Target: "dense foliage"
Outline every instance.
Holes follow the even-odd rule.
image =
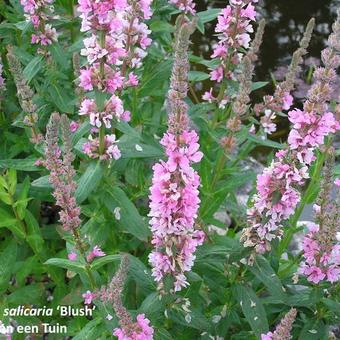
[[[256,0],[231,0],[227,8],[212,8],[197,14],[193,0],[11,0],[0,3],[0,284],[0,332],[12,339],[22,339],[28,334],[10,333],[2,326],[38,325],[37,339],[48,333],[41,323],[67,326],[66,334],[49,332],[48,339],[61,339],[67,336],[77,339],[263,339],[333,339],[340,316],[340,245],[336,235],[339,231],[339,168],[336,164],[336,132],[339,128],[340,104],[331,96],[340,63],[340,23],[338,19],[321,55],[322,66],[309,69],[310,90],[302,103],[292,97],[298,74],[312,36],[315,19],[308,23],[284,79],[273,83],[252,81],[265,26],[256,10],[262,4]],[[207,22],[216,26],[210,61],[193,54],[190,38],[195,29],[204,35]],[[94,308],[92,315],[62,317],[57,311],[60,305],[73,307],[75,311],[85,306]],[[273,138],[278,121],[291,126],[288,137]],[[309,221],[300,221],[305,207],[314,204]],[[254,92],[260,89],[268,93],[260,102],[254,103]],[[37,308],[54,309],[53,315],[33,315]],[[30,317],[19,312],[20,307],[32,312]],[[203,83],[211,89],[199,96]],[[260,153],[263,164],[255,159]],[[5,312],[16,309],[17,315]]]

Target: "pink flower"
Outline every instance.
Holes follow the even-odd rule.
[[[73,121],[71,121],[70,126],[70,131],[73,133],[77,131],[79,127],[79,124],[77,122]]]
[[[147,318],[146,319],[144,314],[138,314],[137,317],[137,321],[135,326],[134,329],[131,334],[126,334],[126,330],[119,328],[114,329],[113,336],[114,334],[117,338],[118,336],[118,340],[152,340],[153,338],[154,331],[152,327],[150,326],[150,322]]]
[[[261,334],[261,340],[272,340],[273,334],[272,332],[269,332],[265,334]]]
[[[282,105],[283,110],[289,110],[293,103],[293,98],[287,91],[284,95],[283,100],[283,107]]]
[[[334,182],[334,184],[338,187],[340,187],[340,178],[336,178]]]
[[[87,260],[87,262],[92,262],[95,257],[102,257],[107,255],[99,248],[101,247],[95,246],[92,251],[88,254],[86,258]]]
[[[211,54],[211,58],[215,58],[218,57],[222,59],[223,59],[227,56],[228,52],[227,47],[221,43],[217,44],[216,44],[213,51],[214,51],[212,55]]]
[[[223,66],[220,66],[215,69],[216,70],[211,71],[210,75],[210,79],[212,80],[216,80],[217,82],[221,82],[223,78],[224,73],[224,69]]]
[[[68,254],[68,259],[71,261],[75,261],[77,258],[77,254],[74,252],[72,252]]]
[[[92,302],[96,297],[95,293],[92,293],[92,292],[88,290],[87,292],[82,294],[82,296],[84,299],[84,304],[87,304],[88,305],[92,303]]]
[[[194,0],[169,0],[169,3],[174,5],[179,9],[186,13],[191,13],[189,14],[195,15],[196,11],[195,8],[196,4],[192,1]]]
[[[316,284],[323,280],[324,279],[326,275],[323,273],[321,269],[315,266],[308,267],[310,268],[305,269],[305,273],[308,277],[307,276],[307,280]]]
[[[248,18],[253,21],[257,20],[256,19],[256,13],[255,8],[250,2],[247,7],[245,9],[241,9],[241,16],[244,17]]]
[[[217,99],[217,98],[214,97],[212,93],[213,89],[214,88],[210,88],[210,89],[209,93],[207,90],[202,97],[202,99],[209,102],[210,103],[211,103]]]
[[[92,79],[92,73],[91,69],[82,69],[80,70],[80,74],[79,81],[80,79],[80,84],[79,84],[84,90],[91,91],[93,90]]]
[[[327,271],[327,280],[332,283],[339,281],[340,277],[340,269],[339,267],[331,266]]]

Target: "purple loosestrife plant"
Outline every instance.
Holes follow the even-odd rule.
[[[300,66],[303,61],[303,56],[307,54],[307,49],[311,39],[315,23],[315,19],[311,19],[308,23],[303,37],[300,43],[300,47],[294,52],[290,66],[284,80],[276,85],[275,91],[273,95],[268,95],[263,98],[263,103],[259,103],[254,106],[254,110],[257,116],[263,113],[263,115],[260,120],[261,126],[265,134],[271,134],[276,131],[277,127],[274,121],[276,117],[276,114],[290,109],[293,103],[293,98],[290,93],[294,90],[297,75],[300,70]]]
[[[50,45],[58,40],[58,36],[55,28],[52,27],[49,21],[54,18],[53,11],[54,13],[53,0],[21,0],[21,4],[25,13],[26,20],[32,23],[34,28],[35,32],[31,37],[31,44],[40,44],[41,46],[45,46]]]
[[[111,159],[119,159],[121,155],[115,134],[107,134],[106,130],[112,128],[112,121],[128,121],[132,118],[130,112],[125,110],[120,95],[122,91],[130,87],[138,86],[138,79],[133,70],[142,67],[142,60],[146,55],[146,48],[151,44],[151,40],[148,36],[150,31],[143,21],[150,19],[152,13],[150,8],[151,0],[142,0],[96,1],[79,0],[78,10],[81,14],[82,24],[81,31],[92,33],[84,41],[85,48],[80,53],[87,58],[88,65],[80,69],[79,86],[85,91],[94,91],[96,99],[91,98],[87,95],[82,101],[79,114],[89,116],[92,127],[88,142],[83,145],[83,150],[90,158]]]
[[[107,287],[102,287],[98,294],[100,300],[104,303],[111,303],[113,307],[119,322],[120,328],[115,328],[113,332],[114,336],[118,337],[118,340],[153,340],[154,329],[150,326],[150,321],[146,318],[144,314],[138,314],[136,318],[136,322],[133,321],[132,317],[124,305],[122,299],[122,295],[129,267],[129,262],[128,255],[123,255],[120,266],[111,281]]]
[[[167,339],[254,339],[271,340],[335,338],[339,296],[339,169],[336,131],[339,127],[340,106],[335,92],[339,59],[339,21],[335,24],[326,49],[322,53],[322,63],[301,72],[308,83],[310,91],[305,102],[293,100],[295,79],[311,38],[314,19],[302,30],[312,14],[324,13],[325,3],[303,10],[297,10],[305,0],[294,3],[294,15],[279,1],[272,6],[262,1],[231,0],[215,9],[212,1],[174,0],[12,0],[0,2],[0,51],[3,68],[0,72],[0,281],[0,335],[17,338],[24,317],[33,316],[31,337],[136,340]],[[271,93],[264,91],[268,79],[257,79],[266,67],[287,60],[285,51],[275,60],[261,48],[262,41],[292,47],[283,41],[282,34],[289,36],[293,44],[299,34],[303,37],[286,73]],[[327,40],[328,19],[318,15],[317,45]],[[65,326],[67,330],[54,333],[43,326],[47,321],[51,327]],[[303,221],[314,201],[313,223]],[[58,40],[48,36],[48,24],[58,30]],[[22,21],[21,1],[30,22]],[[216,38],[211,59],[205,55]],[[275,130],[290,121],[290,129]],[[283,30],[271,30],[284,22]]]
[[[304,237],[303,242],[303,260],[300,265],[298,273],[307,277],[307,280],[315,284],[324,280],[333,283],[340,280],[340,245],[336,237],[336,233],[339,228],[340,212],[340,189],[335,184],[335,200],[332,196],[333,182],[333,171],[335,152],[334,148],[330,148],[324,168],[324,174],[319,195],[316,202],[313,207],[314,209],[316,223],[311,222],[307,224],[308,232]]]
[[[97,247],[88,254],[88,256],[85,255],[86,245],[81,237],[79,229],[81,225],[80,212],[80,208],[75,199],[76,183],[74,179],[75,175],[75,171],[72,165],[74,158],[70,136],[70,123],[68,119],[65,115],[61,116],[57,113],[53,113],[47,126],[45,154],[44,166],[50,171],[49,180],[53,188],[53,196],[56,200],[56,205],[61,208],[59,215],[62,226],[65,232],[72,232],[76,247],[86,264],[85,269],[93,289],[96,285],[89,264],[95,257],[105,254]],[[89,291],[83,295],[86,304],[90,299],[90,293]],[[63,149],[59,145],[59,129],[62,133]],[[74,261],[77,257],[74,252],[68,255],[70,261]]]
[[[37,125],[39,118],[37,112],[37,108],[36,104],[34,104],[32,99],[35,94],[34,92],[28,84],[24,76],[22,67],[20,61],[14,53],[12,46],[7,46],[8,51],[7,56],[9,67],[15,83],[17,90],[17,96],[21,107],[25,114],[23,121],[24,125],[28,127],[31,132],[31,136],[30,141],[34,144],[38,144],[44,139],[38,128]]]
[[[218,23],[216,26],[215,31],[218,35],[219,41],[213,48],[213,53],[211,57],[219,61],[218,66],[211,71],[210,76],[211,80],[221,84],[218,96],[214,97],[212,88],[203,95],[203,99],[209,102],[216,102],[220,108],[224,108],[230,99],[226,91],[225,79],[235,79],[234,68],[239,63],[242,56],[239,52],[240,49],[248,49],[251,41],[250,35],[254,30],[251,22],[256,20],[256,10],[252,3],[257,3],[259,0],[244,0],[240,1],[236,0],[231,0],[229,5],[224,9],[221,12],[218,18]]]
[[[74,194],[76,189],[76,184],[74,180],[75,171],[72,165],[72,161],[74,160],[74,156],[71,151],[71,147],[68,142],[64,144],[64,155],[58,143],[59,139],[59,130],[62,119],[58,113],[53,113],[47,128],[45,156],[46,158],[44,165],[50,171],[49,180],[54,189],[53,195],[56,200],[56,204],[61,208],[60,217],[60,222],[65,231],[75,231],[81,225],[80,213],[80,209],[77,204]]]
[[[240,67],[242,72],[238,75],[239,87],[238,92],[232,106],[232,110],[227,121],[227,135],[221,138],[220,143],[225,154],[230,154],[238,143],[235,135],[241,128],[242,120],[246,119],[249,110],[250,94],[252,90],[252,79],[255,67],[255,63],[258,57],[259,49],[261,45],[265,26],[265,21],[263,18],[259,23],[254,39],[251,44],[250,48],[242,59]]]
[[[184,15],[179,17],[174,49],[175,53],[170,88],[167,99],[168,115],[168,129],[161,141],[168,160],[159,162],[152,167],[154,172],[150,198],[150,224],[153,235],[152,242],[155,248],[149,256],[149,261],[153,268],[152,273],[160,288],[163,288],[163,280],[166,275],[173,279],[174,290],[179,291],[189,284],[184,274],[190,270],[194,262],[196,248],[204,242],[204,232],[195,229],[195,222],[200,201],[198,189],[200,182],[199,176],[190,164],[200,162],[203,155],[199,150],[198,137],[195,131],[189,129],[189,118],[187,113],[188,107],[184,100],[187,96],[189,63],[188,62],[188,52],[189,38],[194,28],[194,24],[189,22]]]
[[[274,332],[269,332],[266,334],[262,334],[261,336],[261,340],[288,340],[292,339],[291,333],[292,327],[293,324],[296,318],[297,313],[296,309],[292,308],[284,317],[277,326]]]
[[[311,89],[309,97],[305,103],[304,110],[294,109],[288,113],[289,120],[293,125],[288,137],[288,146],[284,149],[277,152],[276,157],[268,167],[257,178],[257,192],[253,198],[253,206],[248,211],[248,220],[249,226],[243,230],[241,240],[246,247],[253,247],[259,253],[263,253],[271,249],[270,242],[276,238],[281,238],[283,231],[283,222],[293,215],[301,197],[299,189],[309,177],[308,170],[315,157],[314,153],[316,149],[324,144],[325,138],[330,134],[335,133],[339,127],[339,123],[328,109],[327,103],[335,70],[339,65],[340,59],[337,54],[339,46],[338,42],[340,33],[339,17],[333,27],[334,32],[330,36],[328,41],[329,47],[322,52],[323,62],[325,66],[315,73],[315,83]]]

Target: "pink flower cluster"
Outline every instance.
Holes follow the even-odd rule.
[[[220,83],[225,79],[234,79],[233,69],[240,61],[241,56],[239,53],[239,48],[248,49],[251,38],[249,34],[254,32],[251,22],[256,20],[256,10],[252,3],[257,3],[259,0],[230,0],[230,5],[223,9],[218,17],[218,22],[214,31],[218,34],[219,41],[213,48],[212,58],[218,58],[219,64],[210,74],[210,79],[219,83]],[[226,96],[217,98],[213,96],[212,89],[203,95],[203,99],[211,102],[219,100],[219,104],[225,106]]]
[[[150,325],[150,321],[146,318],[144,314],[138,314],[136,320],[137,318],[137,321],[132,330],[131,328],[131,332],[130,334],[126,334],[123,329],[119,328],[116,328],[113,333],[117,338],[118,336],[118,340],[152,340],[154,331],[152,327]]]
[[[146,48],[152,43],[149,37],[150,31],[146,24],[141,22],[150,18],[152,13],[150,7],[152,0],[121,0],[111,1],[79,0],[78,10],[82,20],[81,31],[86,32],[91,31],[91,35],[84,39],[84,47],[80,53],[87,58],[88,65],[80,70],[79,85],[84,91],[94,91],[108,93],[111,97],[101,106],[94,99],[85,98],[82,103],[79,114],[89,116],[91,125],[104,131],[111,128],[112,119],[130,121],[130,112],[124,110],[122,101],[116,94],[124,89],[138,85],[138,78],[131,70],[138,68],[142,65],[141,61],[146,55]],[[99,137],[91,137],[82,149],[89,157],[105,159],[113,158],[118,159],[120,155],[115,136],[101,133]],[[94,128],[91,132],[98,132]]]
[[[57,41],[58,36],[56,30],[51,25],[46,23],[51,19],[53,19],[53,4],[54,0],[21,0],[21,4],[24,10],[26,19],[31,22],[33,26],[37,33],[31,35],[31,44],[39,44],[43,46],[51,45],[53,42]]]
[[[318,238],[319,234],[319,225],[310,222],[307,226],[309,231],[305,236],[303,242],[303,254],[304,260],[300,265],[298,273],[307,277],[307,280],[316,284],[323,280],[333,283],[340,280],[340,244],[335,244],[331,247],[327,246],[325,250]]]
[[[99,137],[94,137],[90,135],[87,142],[83,144],[83,151],[91,158],[98,158],[102,160],[112,159],[117,160],[121,157],[121,152],[117,145],[118,141],[115,134],[104,135],[104,152],[100,154],[100,141]]]
[[[324,137],[330,133],[334,133],[338,124],[335,119],[333,114],[331,112],[327,112],[320,116],[313,112],[304,112],[298,109],[289,112],[288,114],[290,122],[293,124],[293,128],[290,133],[288,139],[288,143],[291,149],[294,150],[305,149],[310,151],[312,147],[313,148],[323,144],[324,142]]]
[[[169,0],[169,3],[174,5],[180,10],[187,14],[188,13],[195,15],[196,13],[195,7],[196,5],[193,0]]]
[[[161,282],[164,276],[168,274],[174,277],[174,286],[176,292],[189,285],[184,274],[192,268],[195,257],[194,253],[197,247],[204,242],[204,232],[195,230],[194,225],[200,201],[198,188],[201,182],[197,173],[190,165],[200,161],[203,155],[199,150],[198,137],[195,131],[184,131],[177,137],[169,132],[165,134],[161,142],[165,149],[168,158],[166,162],[162,161],[153,166],[154,173],[150,199],[150,223],[153,234],[152,243],[156,248],[149,256],[149,260],[153,268],[152,274],[157,282]]]
[[[253,207],[248,210],[248,221],[251,227],[244,230],[241,240],[243,241],[245,246],[255,247],[255,250],[259,253],[264,253],[270,249],[269,242],[273,239],[282,235],[282,221],[287,219],[294,213],[301,196],[298,189],[305,183],[305,179],[309,178],[308,171],[309,167],[315,158],[314,153],[314,149],[324,144],[324,138],[328,135],[335,132],[338,127],[338,125],[332,113],[327,112],[320,116],[312,112],[310,113],[295,109],[288,113],[289,119],[293,125],[292,129],[288,137],[288,148],[276,152],[276,158],[269,167],[264,169],[263,173],[257,176],[257,192],[253,198]]]
[[[118,121],[122,120],[128,122],[130,119],[130,111],[124,111],[123,103],[121,99],[115,95],[112,95],[110,99],[104,103],[104,107],[102,112],[100,112],[96,104],[95,100],[86,98],[82,101],[79,113],[79,115],[88,115],[90,119],[90,124],[95,127],[100,128],[104,124],[106,128],[111,128],[111,122],[114,118]]]

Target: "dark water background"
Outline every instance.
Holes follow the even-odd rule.
[[[293,53],[297,48],[309,19],[313,17],[316,19],[316,25],[308,51],[308,56],[315,58],[320,59],[320,51],[324,48],[328,36],[331,30],[331,26],[336,17],[336,9],[340,7],[340,0],[260,0],[256,6],[258,14],[258,19],[265,18],[267,23],[258,63],[257,62],[255,81],[262,80],[270,80],[270,72],[273,72],[280,66],[288,65]],[[216,39],[214,30],[216,21],[207,24],[205,36],[196,31],[194,38],[194,45],[200,47],[195,52],[210,60],[211,50],[211,46]],[[223,8],[227,6],[230,1],[212,0],[198,0],[196,2],[198,11],[202,11],[212,7],[217,8]]]

